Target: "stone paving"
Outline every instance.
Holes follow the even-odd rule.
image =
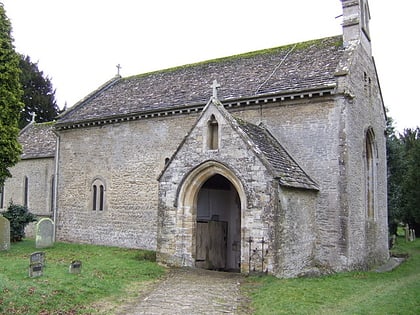
[[[237,273],[230,273],[211,271],[200,269],[182,268],[171,270],[165,279],[158,284],[151,292],[144,297],[138,303],[119,313],[119,315],[145,314],[160,315],[169,314],[173,315],[208,314],[245,314],[240,310],[245,304],[245,300],[241,297],[240,290],[240,284],[244,276]]]

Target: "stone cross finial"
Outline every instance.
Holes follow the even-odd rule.
[[[211,87],[212,87],[213,91],[213,98],[216,98],[217,100],[217,87],[218,89],[221,85],[216,81],[218,80],[214,80]]]
[[[34,123],[35,121],[35,117],[37,116],[35,112],[30,112],[32,113],[28,113],[32,116],[32,118],[31,122]]]
[[[120,73],[120,69],[122,68],[120,64],[118,64],[116,65],[117,69],[117,74],[119,77]]]

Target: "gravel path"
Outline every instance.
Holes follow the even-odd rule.
[[[165,279],[158,284],[154,289],[135,305],[134,305],[118,315],[144,314],[153,315],[162,315],[167,314],[176,315],[180,314],[184,315],[197,314],[244,314],[244,312],[240,312],[240,308],[245,302],[240,293],[240,284],[243,279],[242,275],[235,273],[230,273],[211,271],[200,269],[181,268],[171,270]]]

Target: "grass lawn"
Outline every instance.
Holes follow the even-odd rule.
[[[35,249],[35,243],[31,240],[24,241],[12,244],[9,251],[0,252],[0,314],[38,314],[42,315],[57,314],[93,314],[98,306],[103,309],[105,304],[118,304],[118,299],[126,300],[128,295],[137,295],[142,286],[146,286],[164,274],[164,269],[146,258],[150,256],[152,252],[101,246],[56,243],[53,248],[43,249],[46,255],[46,265],[43,276],[36,278],[30,278],[28,273],[29,259],[30,254],[39,250]],[[72,260],[80,260],[82,264],[82,270],[80,274],[71,274],[67,271]]]
[[[408,260],[396,269],[390,272],[383,273],[369,272],[357,272],[343,273],[316,278],[280,279],[272,277],[249,277],[243,290],[251,299],[251,306],[254,314],[369,314],[420,314],[420,238],[413,242],[405,242],[404,238],[399,238],[394,252],[410,254]]]
[[[165,273],[165,269],[145,258],[150,257],[151,252],[100,246],[56,243],[53,248],[45,249],[47,266],[42,277],[32,278],[28,276],[29,255],[36,251],[33,240],[14,243],[9,251],[0,252],[0,314],[53,315],[95,314],[99,311],[103,314],[114,314],[119,304],[137,300],[142,289],[148,288]],[[369,272],[357,272],[343,273],[317,278],[279,279],[269,276],[247,278],[242,289],[251,302],[252,314],[405,314],[420,314],[420,239],[407,243],[400,237],[395,252],[409,254],[408,260],[392,272],[383,273]],[[67,271],[71,261],[78,259],[83,262],[81,274],[71,274]]]

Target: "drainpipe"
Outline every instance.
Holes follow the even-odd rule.
[[[53,209],[53,219],[54,223],[53,236],[53,242],[57,241],[56,240],[57,219],[58,203],[57,205],[58,199],[58,182],[59,162],[60,136],[55,130],[53,131],[57,138],[56,139],[56,145],[55,160],[54,181],[54,188]]]

